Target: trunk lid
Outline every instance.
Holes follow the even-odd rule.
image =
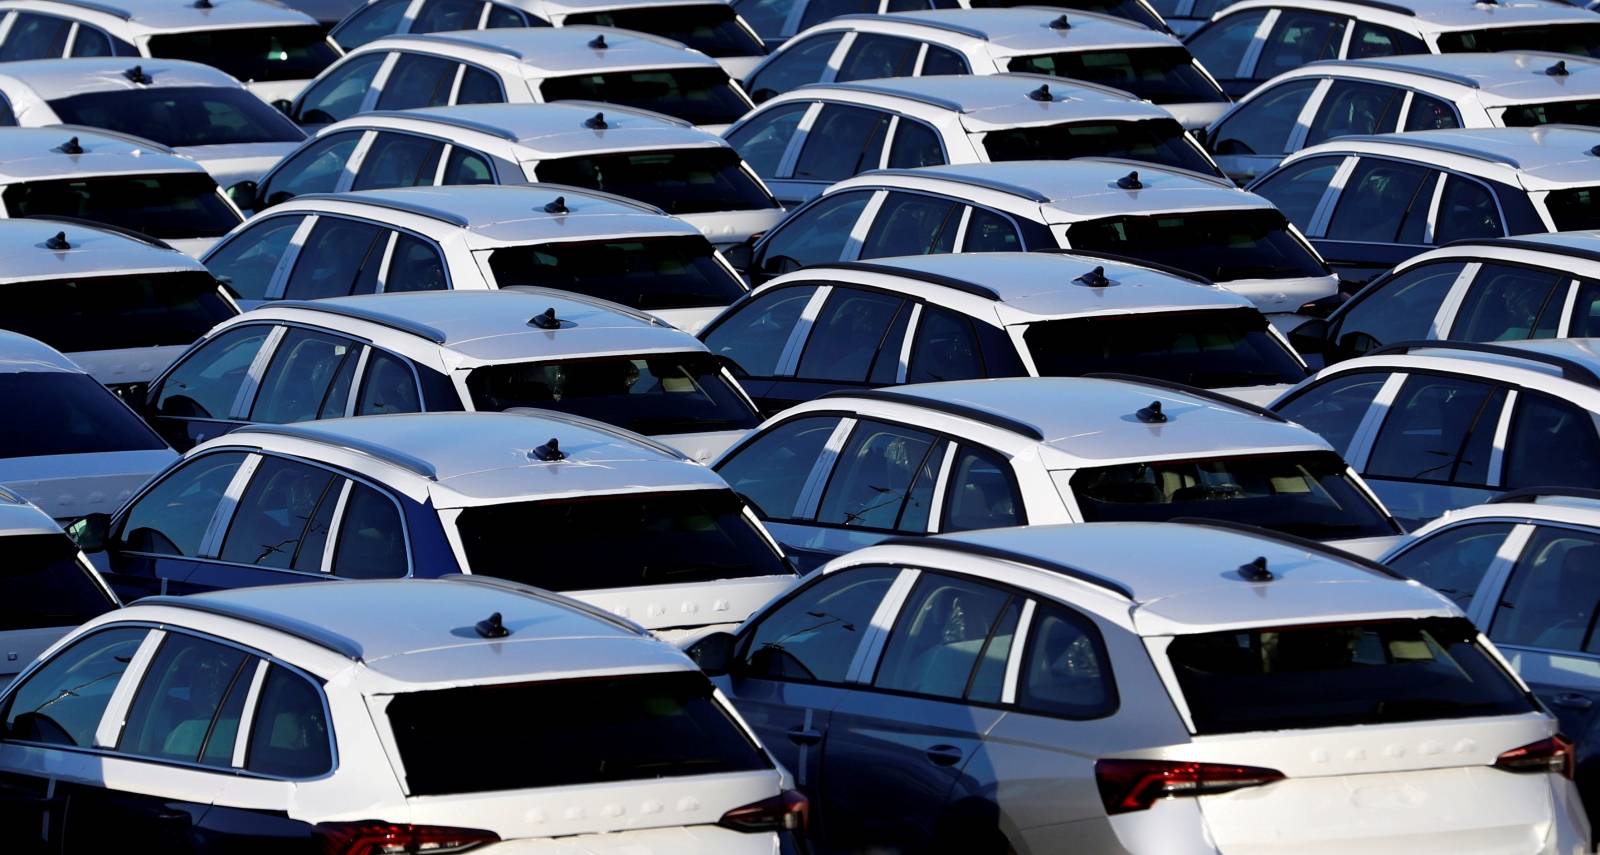
[[[649,586],[591,591],[568,591],[569,595],[633,621],[652,631],[740,623],[757,609],[788,589],[797,579],[793,576],[760,576],[756,577],[672,585]]]

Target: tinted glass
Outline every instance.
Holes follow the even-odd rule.
[[[0,539],[0,550],[6,558],[0,565],[0,632],[49,627],[73,627],[114,608],[115,604],[95,582],[78,558],[79,550],[71,540],[59,534],[13,534]]]
[[[402,133],[379,133],[369,147],[350,189],[359,190],[432,185],[444,146],[442,141]]]
[[[1545,395],[1524,391],[1517,400],[1507,443],[1504,482],[1507,489],[1538,486],[1600,487],[1600,443],[1593,414],[1572,404]]]
[[[576,241],[500,248],[491,253],[489,261],[499,287],[527,285],[564,290],[601,298],[646,311],[693,307],[727,305],[745,293],[740,281],[718,261],[709,242],[701,236],[651,237],[602,241]]]
[[[1468,608],[1480,583],[1514,524],[1506,522],[1484,522],[1449,527],[1435,533],[1403,553],[1384,562],[1393,569],[1442,593],[1464,611]]]
[[[608,102],[662,112],[695,124],[726,124],[738,120],[750,107],[749,102],[733,85],[721,68],[678,68],[612,72],[546,79],[540,86],[545,101],[553,101],[577,99]]]
[[[7,702],[4,722],[5,738],[79,747],[92,747],[96,729],[116,687],[148,631],[145,627],[119,627],[94,632],[77,640],[23,680]]]
[[[1291,400],[1274,408],[1284,417],[1319,434],[1340,454],[1347,454],[1354,436],[1377,394],[1389,377],[1387,373],[1367,372],[1353,372],[1336,376],[1314,385]]]
[[[1496,52],[1517,50],[1554,52],[1593,57],[1600,56],[1600,24],[1578,23],[1553,23],[1543,25],[1512,27],[1496,27],[1472,31],[1441,32],[1437,40],[1440,53],[1477,52]]]
[[[1578,290],[1574,300],[1569,328],[1565,335],[1572,337],[1593,337],[1600,336],[1600,282],[1588,280],[1579,280]]]
[[[0,421],[0,459],[53,455],[163,449],[167,445],[111,392],[87,374],[27,371],[0,373],[0,406],[14,415]]]
[[[717,464],[717,472],[756,510],[766,519],[792,519],[801,493],[817,460],[839,421],[838,417],[819,416],[794,419],[768,429],[761,435],[744,446],[730,458]]]
[[[991,639],[1012,598],[1009,593],[964,579],[923,573],[902,608],[885,647],[872,686],[956,700],[964,697],[979,665],[991,655],[1002,657],[1009,652],[1008,639],[996,644]]]
[[[1017,704],[1025,710],[1073,718],[1093,718],[1108,714],[1117,707],[1117,695],[1109,660],[1099,634],[1086,618],[1058,607],[1044,606],[1036,611],[1017,686]]]
[[[1500,122],[1506,127],[1524,127],[1548,124],[1571,124],[1592,126],[1600,125],[1600,100],[1569,100],[1530,104],[1515,104],[1506,108]]]
[[[1310,249],[1289,231],[1286,219],[1276,208],[1114,217],[1080,222],[1067,229],[1071,247],[1114,253],[1179,268],[1214,281],[1262,278],[1266,279],[1328,276],[1329,271]]]
[[[1197,102],[1225,102],[1229,100],[1212,80],[1197,68],[1187,50],[1180,46],[1110,50],[1092,50],[1015,57],[1009,64],[1009,71],[1031,72],[1098,83],[1124,90],[1157,104]]]
[[[984,449],[963,447],[954,460],[945,499],[946,505],[938,528],[942,532],[949,532],[1015,526],[1025,523],[1022,501],[1012,478],[1010,464],[1004,457]]]
[[[1082,122],[992,130],[984,135],[983,143],[991,161],[1066,159],[1077,157],[1108,157],[1137,160],[1217,175],[1217,170],[1203,153],[1191,142],[1178,122],[1171,119],[1152,119],[1139,121]]]
[[[193,458],[185,462],[131,505],[120,529],[119,538],[130,551],[167,555],[196,556],[217,507],[245,456],[242,452],[219,452]]]
[[[253,773],[289,778],[305,778],[323,775],[332,769],[329,731],[320,691],[303,677],[277,665],[271,665],[263,683],[255,712],[244,767]]]
[[[1450,174],[1446,180],[1436,215],[1433,242],[1442,245],[1453,241],[1499,237],[1505,234],[1497,203],[1489,188],[1477,181]]]
[[[166,416],[203,418],[227,418],[246,374],[271,329],[268,325],[251,324],[231,329],[217,336],[187,358],[162,382],[156,397],[156,411]]]
[[[1073,376],[1101,372],[1124,373],[1169,380],[1204,388],[1216,388],[1297,382],[1305,378],[1305,369],[1268,330],[1267,318],[1252,308],[1094,316],[1029,324],[1023,336],[1040,376]]]
[[[312,79],[338,58],[337,51],[328,42],[320,26],[309,24],[303,26],[279,24],[271,27],[196,30],[152,35],[147,44],[153,57],[196,61],[219,68],[239,80],[258,81]]]
[[[349,118],[361,109],[373,79],[389,54],[379,51],[361,55],[343,63],[319,82],[309,87],[299,100],[293,116],[297,121],[308,124],[326,124]]]
[[[376,105],[377,109],[404,109],[447,105],[454,85],[458,64],[451,60],[419,54],[401,53],[384,82]]]
[[[749,375],[759,377],[773,376],[791,331],[815,290],[814,285],[776,289],[740,306],[705,335],[704,342],[712,352],[732,359]]]
[[[5,310],[0,315],[0,327],[38,339],[56,349],[67,353],[122,348],[186,345],[203,336],[211,327],[237,314],[221,294],[215,280],[206,272],[174,272],[11,283],[5,286]]]
[[[1228,15],[1196,33],[1186,44],[1193,56],[1206,68],[1219,79],[1233,79],[1238,77],[1238,66],[1254,39],[1256,33],[1268,10],[1258,9]],[[1195,14],[1199,17],[1200,10],[1196,9]]]
[[[1304,145],[1311,146],[1333,138],[1355,134],[1375,134],[1395,131],[1407,91],[1401,88],[1347,80],[1335,80],[1325,95],[1310,126]]]
[[[862,529],[893,530],[899,527],[901,514],[919,473],[936,450],[942,455],[943,444],[932,435],[908,427],[863,420],[858,423],[839,456],[825,491],[817,518],[818,522]]]
[[[831,20],[842,15],[856,13],[873,13],[878,11],[879,5],[877,0],[807,0],[799,25],[799,30],[804,30],[816,24]]]
[[[1365,294],[1344,313],[1336,328],[1337,336],[1336,346],[1342,355],[1356,356],[1386,344],[1433,337],[1435,316],[1465,266],[1464,262],[1442,262],[1419,265],[1393,277]]]
[[[601,12],[569,14],[564,21],[565,25],[592,24],[655,34],[680,42],[711,57],[761,56],[766,53],[762,42],[742,26],[733,7],[718,3],[614,9]]]
[[[120,752],[196,763],[213,735],[224,700],[236,680],[255,669],[243,667],[248,663],[254,665],[255,660],[240,649],[210,642],[182,633],[168,633],[143,675],[140,686],[134,696],[116,749]],[[237,719],[232,722],[232,733],[237,733]],[[230,756],[233,745],[230,738],[227,746]]]
[[[1600,228],[1600,188],[1572,188],[1553,190],[1546,194],[1545,205],[1558,231],[1570,231]]]
[[[410,4],[410,0],[378,0],[354,12],[337,26],[331,35],[343,50],[349,51],[376,39],[397,33],[404,15]]]
[[[915,383],[973,379],[985,376],[984,365],[973,323],[967,316],[925,304],[913,340],[911,356],[906,382]]]
[[[890,114],[878,110],[829,104],[824,106],[810,127],[795,167],[794,179],[834,182],[879,166]]]
[[[313,226],[298,255],[285,287],[285,299],[314,299],[376,292],[380,263],[391,232],[374,224],[324,215]]]
[[[1290,136],[1306,103],[1319,84],[1317,80],[1303,80],[1275,86],[1240,107],[1218,126],[1212,137],[1211,150],[1218,155],[1282,154],[1288,152]]]
[[[406,575],[408,566],[405,531],[402,527],[397,506],[389,497],[361,483],[353,483],[346,503],[334,552],[331,570],[335,576],[347,578],[396,578]]]
[[[255,422],[288,423],[316,419],[329,412],[343,414],[344,400],[330,401],[331,394],[347,363],[354,363],[360,349],[352,340],[290,327],[274,352],[271,362],[262,378],[249,419]]]
[[[466,377],[475,410],[499,411],[515,407],[534,407],[576,414],[649,435],[721,430],[747,430],[757,425],[761,419],[723,374],[719,360],[698,354],[677,353],[664,355],[547,362],[506,363],[476,368]]]
[[[73,46],[69,55],[76,57],[105,57],[114,55],[114,49],[110,39],[105,33],[87,25],[80,24],[77,35],[73,38]]]
[[[1419,194],[1425,186],[1431,190],[1433,171],[1421,166],[1373,158],[1363,158],[1348,178],[1326,231],[1327,239],[1363,242],[1393,243],[1400,240],[1405,215],[1419,205],[1425,211],[1429,202]]]
[[[1600,563],[1600,539],[1593,532],[1552,526],[1539,526],[1523,549],[1495,612],[1489,635],[1498,644],[1570,652],[1600,653],[1600,640],[1593,637],[1594,616],[1600,600],[1600,575],[1594,571]]]
[[[420,412],[422,408],[415,374],[411,365],[402,358],[374,349],[369,355],[357,400],[355,415],[371,415]]]
[[[910,76],[922,43],[912,39],[866,33],[859,33],[847,52],[834,79],[839,82],[858,80]]]
[[[903,302],[902,298],[888,294],[836,287],[813,323],[796,375],[805,379],[865,382],[873,360],[882,346],[890,325]]]
[[[928,44],[919,76],[963,74],[970,73],[970,68],[965,58],[955,51]],[[938,8],[951,8],[940,2]]]
[[[438,249],[428,242],[403,233],[397,235],[385,278],[383,291],[387,293],[440,290],[446,290],[449,285],[442,258]]]
[[[764,616],[752,631],[741,638],[740,654],[733,668],[742,677],[842,683],[873,615],[899,571],[893,569],[874,567],[845,571],[825,576]]]
[[[219,195],[215,181],[207,174],[186,172],[68,179],[12,184],[1,193],[9,217],[52,216],[78,218],[129,229],[160,239],[220,237],[242,221]]]
[[[219,556],[224,561],[273,568],[321,569],[321,554],[300,556],[308,524],[323,501],[337,501],[336,480],[330,471],[275,457],[264,457],[238,501]]]
[[[1014,225],[1004,216],[979,208],[972,208],[960,252],[997,252],[1016,251],[1025,249]]]
[[[1346,58],[1353,59],[1380,57],[1401,54],[1429,53],[1426,45],[1419,37],[1387,27],[1363,21],[1357,20],[1346,54]],[[1413,99],[1413,114],[1417,99]]]
[[[784,26],[796,0],[735,0],[733,7],[761,38],[770,42],[782,40]]]
[[[802,103],[780,106],[767,111],[729,133],[726,140],[759,176],[768,179],[775,177],[794,133],[810,105]]]
[[[946,160],[938,135],[929,127],[918,122],[902,117],[896,128],[887,166],[894,168],[912,168],[944,164]]]
[[[453,104],[503,103],[506,99],[500,80],[497,76],[467,64],[462,71],[462,79],[457,89]]]
[[[839,260],[853,229],[873,194],[872,190],[830,194],[805,209],[787,217],[758,248],[757,260],[762,271],[773,274],[793,271],[807,265]]]
[[[492,184],[496,183],[495,174],[488,160],[477,153],[459,146],[452,146],[445,168],[439,183],[443,185],[461,185]]]
[[[258,194],[265,205],[275,205],[304,193],[328,193],[337,190],[348,161],[364,132],[354,131],[333,134],[319,138],[292,155],[268,180]]]
[[[541,18],[527,14],[518,9],[492,2],[484,28],[549,27],[549,23]]]
[[[1414,92],[1403,130],[1412,131],[1460,128],[1461,124],[1455,108],[1447,102]]]
[[[1283,9],[1264,44],[1253,74],[1254,79],[1267,79],[1319,60],[1337,59],[1349,19],[1345,17],[1291,9]]]
[[[1449,337],[1457,340],[1492,342],[1554,337],[1551,315],[1559,321],[1571,280],[1568,274],[1544,269],[1485,263],[1474,278],[1456,314]],[[1407,338],[1416,339],[1424,336],[1414,335]]]
[[[882,257],[949,253],[953,250],[964,206],[950,199],[907,193],[890,192],[881,205],[863,242],[859,258],[868,259]]]
[[[1363,474],[1375,477],[1482,485],[1487,482],[1493,436],[1505,394],[1503,389],[1461,377],[1415,374],[1408,378],[1394,402],[1390,405]]]
[[[237,741],[238,730],[242,720],[245,704],[249,697],[255,667],[260,663],[248,658],[233,680],[206,737],[199,758],[201,764],[220,767],[230,767]]]
[[[260,98],[242,89],[197,86],[89,93],[49,101],[49,106],[63,122],[107,129],[150,139],[168,146],[188,146],[301,141],[306,136],[280,112],[268,106]]]
[[[776,208],[777,204],[766,190],[744,169],[739,154],[731,149],[719,147],[615,153],[541,161],[536,168],[540,181],[602,190],[653,204],[674,215],[709,212]]]
[[[430,33],[444,31],[477,29],[484,7],[483,0],[427,0],[417,14],[409,32],[416,33]]]
[[[843,36],[843,32],[825,33],[799,40],[787,47],[771,61],[748,79],[748,89],[753,100],[760,102],[804,85],[820,81],[824,76],[829,59]]]
[[[0,62],[34,59],[62,57],[65,53],[66,43],[72,24],[70,20],[52,16],[21,12],[14,20],[3,45],[0,45]]]

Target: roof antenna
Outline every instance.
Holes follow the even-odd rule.
[[[598,112],[591,117],[585,120],[584,124],[586,128],[595,129],[606,129],[609,127],[604,117],[603,112]]]
[[[609,48],[604,36],[604,34],[598,34],[595,38],[588,42],[588,47],[597,50],[604,50]]]
[[[76,155],[83,154],[84,150],[79,141],[79,137],[73,136],[67,141],[56,148],[55,151],[71,155]]]
[[[1050,102],[1054,100],[1054,96],[1051,93],[1047,84],[1043,84],[1036,89],[1029,92],[1027,96],[1030,100],[1041,102]]]
[[[142,65],[136,65],[124,71],[123,76],[134,83],[141,84],[148,84],[154,81],[152,77],[143,70]]]
[[[1141,182],[1137,171],[1131,171],[1125,176],[1119,178],[1116,182],[1116,187],[1126,190],[1137,190],[1142,189],[1144,185]]]
[[[1545,69],[1544,74],[1548,76],[1559,77],[1568,76],[1570,73],[1564,60],[1559,60],[1553,65]]]
[[[501,612],[494,612],[486,619],[475,623],[475,630],[482,638],[502,638],[508,636],[511,632],[504,626]]]
[[[529,452],[530,457],[542,461],[557,461],[566,459],[567,455],[559,449],[559,444],[557,438],[551,438],[546,444],[537,447]]]
[[[45,243],[45,248],[56,251],[62,251],[71,249],[71,245],[68,241],[64,231],[59,231],[56,235],[48,239]]]
[[[1596,145],[1596,146],[1590,149],[1589,153],[1594,156],[1600,156],[1600,145]]]
[[[1071,24],[1067,15],[1062,14],[1048,23],[1048,27],[1054,30],[1066,30],[1071,29]]]
[[[560,328],[561,322],[557,317],[554,307],[549,307],[542,313],[535,316],[528,321],[529,324],[542,329],[551,330]]]
[[[1146,407],[1140,409],[1135,413],[1136,417],[1140,422],[1148,424],[1159,424],[1168,422],[1168,418],[1162,411],[1162,406],[1159,400],[1152,402]]]
[[[193,4],[193,8],[200,9],[209,9],[214,8],[214,4],[209,0],[194,0]]]
[[[1095,288],[1102,288],[1110,286],[1114,283],[1105,275],[1103,266],[1097,266],[1090,271],[1074,279],[1073,281],[1084,286]],[[1157,404],[1157,413],[1159,413],[1159,404]]]
[[[558,196],[556,199],[544,206],[544,212],[554,214],[565,214],[570,212],[565,203],[564,196]]]
[[[1243,578],[1252,582],[1262,582],[1271,581],[1277,577],[1268,569],[1267,559],[1263,556],[1258,556],[1253,560],[1238,567],[1238,571]]]

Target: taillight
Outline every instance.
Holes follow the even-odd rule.
[[[1149,809],[1158,799],[1181,796],[1201,796],[1272,783],[1286,778],[1281,772],[1272,769],[1236,765],[1177,761],[1103,759],[1096,762],[1095,770],[1097,783],[1107,814],[1116,814]]]
[[[1574,777],[1574,743],[1557,734],[1549,738],[1500,753],[1493,767],[1506,771],[1520,773],[1536,773],[1547,772],[1559,774],[1569,779]]]
[[[465,852],[484,844],[500,841],[497,834],[485,830],[387,823],[380,821],[322,822],[317,827],[324,840],[324,852],[328,855],[412,855],[416,853],[431,853],[437,855]]]
[[[719,825],[742,832],[789,831],[804,833],[808,822],[809,806],[807,798],[796,790],[786,790],[777,796],[730,810],[721,817]]]

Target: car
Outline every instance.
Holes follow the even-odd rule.
[[[734,0],[733,5],[750,24],[770,48],[776,48],[799,32],[846,14],[888,13],[916,9],[1008,7],[1014,5],[1006,0]],[[1032,5],[1101,13],[1126,19],[1158,31],[1169,32],[1164,19],[1147,0],[1053,0],[1053,2]]]
[[[1009,378],[918,384],[886,389],[838,392],[783,412],[737,443],[711,465],[752,506],[803,571],[841,554],[896,536],[1057,523],[1163,521],[1184,517],[1220,518],[1328,541],[1371,555],[1386,549],[1402,530],[1356,474],[1319,436],[1268,411],[1206,390],[1124,374],[1088,378]]]
[[[241,82],[264,101],[273,103],[293,98],[306,83],[339,57],[340,51],[311,17],[272,0],[211,0],[184,2],[165,0],[112,0],[108,3],[79,0],[3,0],[0,11],[0,62],[69,57],[120,57],[189,60],[216,67]]]
[[[1117,157],[1215,175],[1223,173],[1169,112],[1107,87],[1039,75],[1007,73],[994,75],[930,76],[806,85],[767,100],[726,132],[726,138],[785,204],[795,205],[813,198],[832,183],[878,167],[909,168],[941,164],[1070,158],[1076,156]],[[868,145],[839,157],[840,140],[870,140]]]
[[[1316,251],[1266,198],[1241,190],[1227,179],[1135,161],[1106,158],[1081,158],[1068,161],[1020,161],[874,170],[837,183],[790,215],[753,245],[744,267],[753,285],[813,264],[932,253],[1057,249],[1115,254],[1137,263],[1148,262],[1180,269],[1247,297],[1284,332],[1304,320],[1303,305],[1337,294],[1338,282]],[[834,157],[853,158],[852,147],[841,144],[833,148]]]
[[[652,436],[700,461],[711,459],[760,422],[760,416],[727,367],[691,335],[635,310],[558,291],[517,287],[503,291],[405,293],[275,302],[218,325],[162,374],[141,402],[145,418],[180,452],[246,423],[294,423],[321,418],[429,411],[496,411],[541,408],[587,417]]]
[[[0,698],[0,810],[10,830],[8,850],[24,855],[58,851],[64,838],[100,849],[140,828],[140,845],[164,852],[368,855],[386,851],[511,853],[612,850],[743,854],[793,852],[807,807],[787,776],[691,660],[628,623],[548,592],[465,579],[302,585],[146,600],[93,620],[56,645]],[[528,739],[529,729],[558,738]]]
[[[198,256],[219,237],[244,220],[241,214],[199,163],[153,141],[93,128],[58,126],[43,128],[0,127],[0,218],[68,217],[134,231],[162,241],[190,255]]]
[[[892,541],[839,558],[747,621],[734,635],[712,635],[689,648],[811,800],[820,849],[1004,855],[1008,853],[1357,852],[1459,853],[1473,839],[1502,852],[1587,853],[1590,828],[1570,777],[1572,745],[1495,649],[1448,599],[1377,564],[1297,538],[1211,521],[1032,526]]]
[[[200,260],[251,309],[267,301],[432,290],[481,290],[522,285],[554,288],[612,300],[649,312],[691,332],[745,292],[745,284],[696,228],[643,203],[596,191],[553,185],[521,184],[402,188],[335,194],[306,194],[273,207],[232,232]]]
[[[742,384],[767,416],[829,393],[908,383],[1015,376],[1074,376],[1108,372],[1140,375],[1216,389],[1254,403],[1267,403],[1306,376],[1305,364],[1249,301],[1182,272],[1092,256],[1047,252],[999,252],[886,258],[870,262],[824,263],[768,281],[725,312],[699,333],[713,354],[738,364]]]
[[[75,627],[121,605],[73,541],[46,513],[11,491],[0,487],[0,584],[0,670],[0,691],[46,648]]]
[[[475,573],[567,592],[674,637],[736,622],[792,584],[796,573],[752,512],[717,474],[666,445],[616,427],[565,413],[531,410],[520,413],[415,413],[243,427],[194,447],[112,515],[91,515],[70,531],[125,602],[148,596],[299,582]]]
[[[661,112],[717,133],[753,106],[738,84],[712,59],[677,42],[645,34],[602,27],[570,26],[555,28],[518,28],[384,37],[352,50],[310,84],[286,112],[304,127],[317,128],[368,111],[485,103],[535,103],[568,100],[603,101]]]
[[[245,209],[259,212],[301,194],[435,184],[557,183],[616,193],[656,206],[695,225],[720,248],[736,245],[777,225],[785,212],[762,182],[721,138],[662,114],[601,103],[561,102],[546,104],[493,104],[367,112],[327,127],[286,157],[255,186],[235,189],[234,197]]]
[[[1250,189],[1275,203],[1348,283],[1363,283],[1417,254],[1450,242],[1600,227],[1600,158],[1591,152],[1600,142],[1600,128],[1550,125],[1533,128],[1485,128],[1342,137],[1300,150],[1250,185]]]
[[[1514,2],[1459,2],[1455,0],[1244,0],[1222,6],[1209,23],[1186,38],[1186,45],[1233,97],[1242,96],[1266,80],[1318,60],[1372,58],[1409,54],[1546,50],[1587,57],[1600,55],[1600,24],[1582,8],[1545,0],[1518,0]]]
[[[1179,38],[1186,39],[1207,23],[1218,10],[1229,5],[1228,0],[1150,0],[1150,4],[1162,18],[1167,29]]]
[[[152,477],[178,457],[122,400],[57,351],[30,337],[0,329],[0,409],[12,414],[0,422],[0,485],[37,506],[54,519],[67,522],[118,508]]]
[[[943,9],[875,15],[843,15],[805,30],[767,58],[750,76],[751,91],[769,90],[774,94],[809,83],[910,76],[1023,72],[1086,81],[1125,90],[1172,113],[1187,128],[1203,128],[1223,113],[1230,101],[1203,67],[1193,59],[1176,38],[1121,18],[1085,11],[1024,7],[1020,8]],[[766,68],[782,69],[782,74],[765,75]]]
[[[1600,436],[1596,435],[1596,414],[1600,412],[1600,357],[1593,338],[1491,343],[1433,341],[1395,343],[1328,367],[1283,394],[1269,408],[1323,436],[1366,480],[1400,520],[1411,529],[1447,511],[1476,504],[1508,490],[1547,486],[1600,488]]]
[[[604,26],[652,34],[681,43],[714,58],[732,76],[739,79],[751,70],[768,51],[760,38],[729,3],[700,0],[513,0],[485,5],[479,0],[368,0],[331,31],[332,38],[348,52],[385,36],[462,30],[577,25]]]

